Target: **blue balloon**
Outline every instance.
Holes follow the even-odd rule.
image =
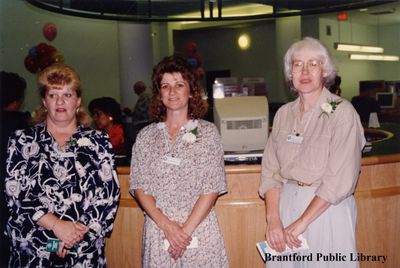
[[[37,50],[36,46],[33,46],[29,51],[29,55],[33,56],[34,57],[38,56],[37,55]]]
[[[187,61],[189,65],[193,68],[196,68],[197,66],[197,60],[194,58],[188,58]]]

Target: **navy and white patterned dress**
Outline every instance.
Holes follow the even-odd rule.
[[[56,141],[47,130],[46,126],[43,122],[27,130],[18,130],[10,138],[9,143],[5,186],[6,192],[7,204],[11,213],[7,226],[7,233],[12,241],[10,267],[48,267],[52,265],[58,267],[104,267],[106,263],[104,251],[105,236],[110,234],[117,209],[120,191],[110,143],[107,134],[92,129],[79,126],[76,133],[72,135],[71,139],[64,151],[59,150]],[[37,224],[37,219],[49,212],[63,220],[78,221],[88,226],[90,230],[79,244],[76,253],[70,253],[63,259],[54,260],[50,263],[50,253],[45,250],[48,239],[56,239],[55,235]]]

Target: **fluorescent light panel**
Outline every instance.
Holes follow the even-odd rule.
[[[334,43],[334,46],[337,51],[344,51],[355,52],[374,53],[382,53],[384,52],[384,48],[382,47],[372,46],[368,46],[353,44],[338,43]]]
[[[362,60],[381,61],[399,61],[399,56],[389,55],[376,55],[358,54],[350,54],[349,57],[352,60]]]

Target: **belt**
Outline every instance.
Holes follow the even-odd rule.
[[[297,184],[299,186],[313,186],[313,183],[304,183],[296,180],[288,179],[287,178],[286,183],[295,184]]]

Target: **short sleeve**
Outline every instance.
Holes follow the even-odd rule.
[[[339,119],[332,129],[333,134],[329,148],[329,156],[327,168],[322,178],[322,182],[316,191],[316,195],[332,204],[337,204],[344,199],[353,193],[359,176],[361,161],[361,153],[362,149],[365,144],[363,129],[358,116],[352,107],[347,108],[354,111],[350,112],[351,111],[337,115]],[[342,119],[347,118],[347,120]]]
[[[202,186],[201,190],[202,194],[215,193],[222,194],[227,192],[227,186],[225,174],[224,158],[224,154],[222,142],[218,131],[214,125],[210,123],[206,128],[206,133],[202,134],[203,136],[202,140],[205,144],[205,148],[206,152],[202,154],[204,158],[202,162],[203,167],[200,167],[201,172],[202,176]]]
[[[131,165],[130,172],[130,192],[133,197],[134,195],[134,189],[141,189],[147,194],[151,195],[150,191],[151,187],[151,182],[144,174],[143,169],[145,166],[145,157],[144,150],[145,152],[144,144],[147,142],[143,139],[147,136],[143,133],[147,130],[143,129],[138,135],[132,149]]]

